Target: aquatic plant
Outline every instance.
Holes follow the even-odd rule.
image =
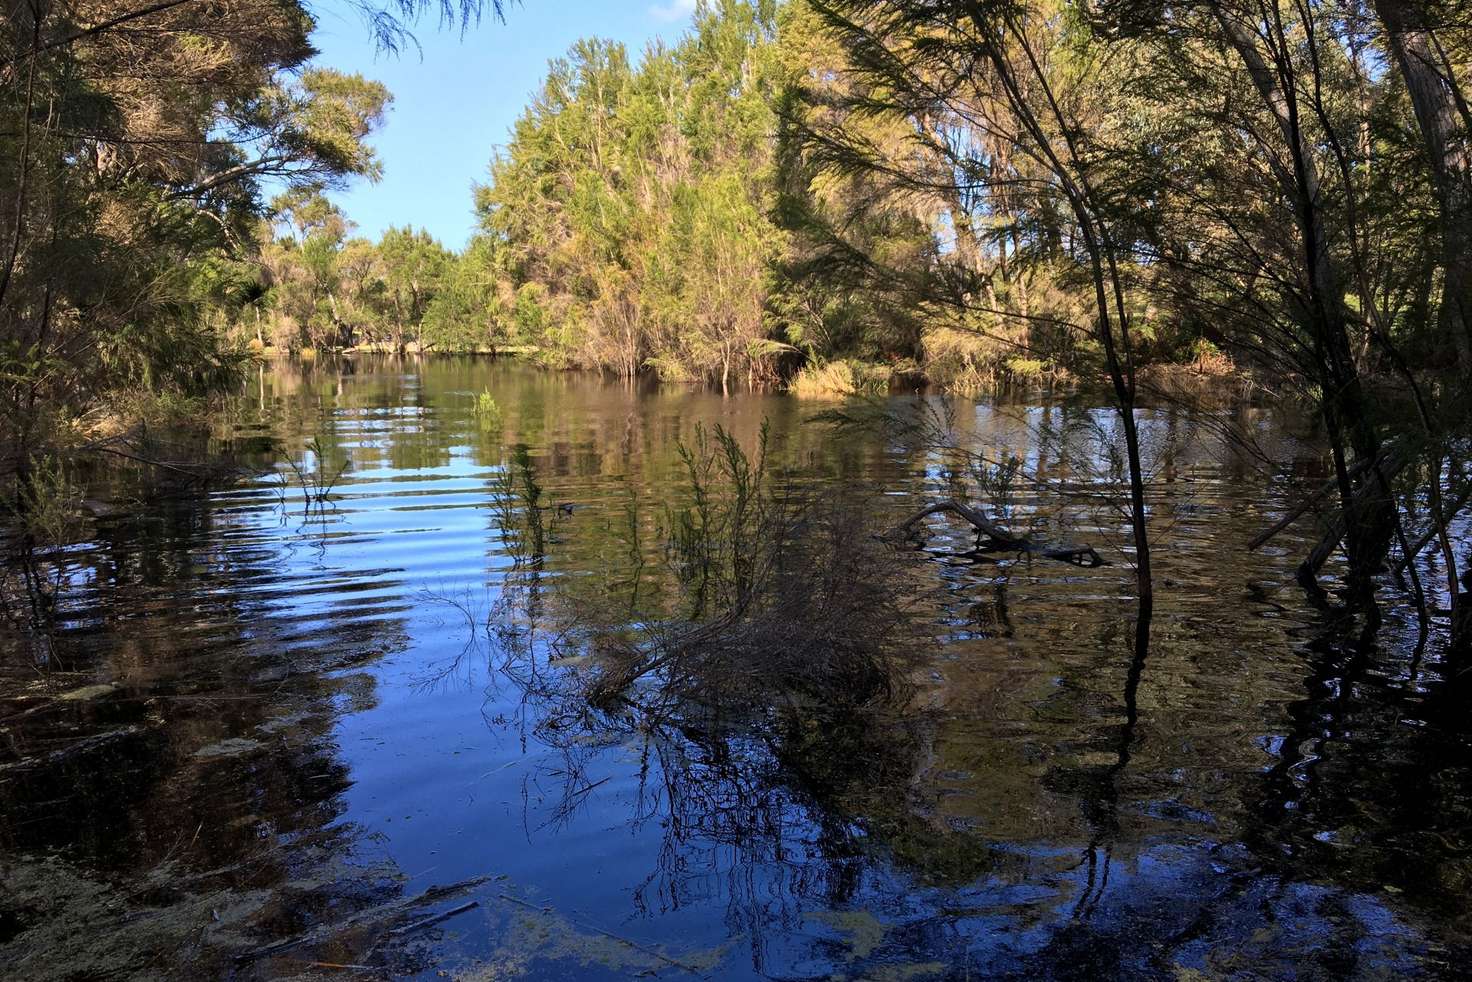
[[[540,564],[546,552],[546,528],[543,515],[549,508],[543,501],[543,490],[537,479],[535,466],[526,444],[517,444],[512,449],[510,460],[503,462],[489,482],[492,506],[496,514],[499,534],[515,566],[520,567],[527,563]]]
[[[649,589],[631,611],[623,596],[600,588],[591,594],[564,580],[557,595],[551,643],[561,661],[580,665],[557,678],[532,680],[541,693],[565,700],[563,716],[587,718],[583,707],[634,713],[646,725],[696,726],[714,716],[760,720],[776,706],[839,714],[882,703],[903,691],[904,668],[915,634],[900,588],[906,554],[864,530],[878,527],[867,497],[856,491],[809,492],[774,471],[766,426],[750,454],[729,431],[717,425],[679,446],[683,477],[675,491],[679,506],[666,506],[659,527],[664,562],[661,571],[640,574],[664,577],[660,589]],[[526,521],[539,513],[540,489],[529,472],[520,470]],[[628,519],[638,538],[639,512],[631,506]]]
[[[889,371],[881,366],[870,365],[855,361],[842,359],[807,365],[789,382],[789,390],[795,395],[802,398],[830,398],[882,393],[889,382]]]
[[[501,409],[488,388],[477,395],[474,407],[474,414],[478,424],[482,430],[491,431],[498,431],[502,429],[503,423],[503,415]]]
[[[297,479],[298,486],[302,489],[305,510],[309,510],[314,506],[323,506],[329,501],[334,487],[352,463],[346,457],[330,474],[326,463],[328,455],[327,449],[320,436],[315,436],[306,448],[309,458],[300,463],[290,454],[284,455],[285,461]]]
[[[56,458],[41,458],[26,477],[17,500],[8,506],[27,539],[34,546],[49,547],[66,543],[78,534],[82,521],[82,489],[74,480],[64,461]]]

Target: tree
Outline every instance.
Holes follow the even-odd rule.
[[[425,231],[416,231],[410,228],[390,228],[384,232],[377,246],[383,289],[387,304],[389,337],[394,350],[402,352],[411,333],[417,338],[427,311],[438,292],[450,260],[448,252]]]
[[[693,31],[673,49],[653,45],[635,69],[621,46],[603,41],[582,41],[552,66],[543,88],[516,127],[506,153],[492,162],[491,182],[476,195],[484,229],[526,313],[536,296],[535,336],[548,361],[604,368],[629,377],[650,367],[662,377],[722,381],[762,375],[782,345],[773,341],[766,315],[766,274],[779,240],[770,218],[773,116],[771,105],[780,67],[773,53],[775,22],[772,6],[727,0],[698,6]]]
[[[1424,145],[1424,158],[1435,187],[1439,212],[1444,277],[1441,310],[1446,332],[1457,349],[1464,367],[1472,364],[1472,159],[1467,138],[1468,105],[1458,72],[1438,34],[1437,18],[1422,0],[1375,0],[1374,8],[1385,28],[1385,41],[1404,82]]]
[[[152,390],[194,394],[216,391],[231,378],[237,362],[202,299],[255,304],[265,284],[235,292],[209,289],[219,270],[250,257],[266,180],[301,193],[376,174],[379,165],[362,139],[380,119],[388,97],[381,85],[309,64],[312,14],[295,0],[182,0],[140,5],[23,0],[0,26],[0,212],[0,471],[9,483],[7,498],[22,497],[36,460],[76,442],[74,422],[115,413],[120,402]],[[360,5],[382,45],[407,41],[406,22],[427,6],[418,0],[402,0],[391,9]],[[478,0],[440,7],[465,22],[479,14]],[[308,251],[332,251],[331,243],[319,238]]]
[[[1120,420],[1127,468],[1138,600],[1137,647],[1146,649],[1153,599],[1144,470],[1136,417],[1136,360],[1126,263],[1132,253],[1131,217],[1117,208],[1119,168],[1087,124],[1109,114],[1114,86],[1109,64],[1077,42],[1065,8],[1023,3],[921,3],[813,1],[847,52],[851,73],[863,81],[846,106],[851,112],[910,123],[909,137],[899,154],[847,128],[811,129],[805,139],[815,159],[839,173],[865,172],[886,177],[893,194],[940,199],[951,224],[952,279],[963,285],[946,300],[963,308],[986,304],[975,228],[999,207],[998,202],[1020,183],[1035,200],[1048,200],[1050,218],[1063,208],[1075,246],[1067,257],[1089,284],[1091,332],[1099,344]],[[1026,174],[1019,179],[1003,161],[1027,161]],[[1046,247],[1051,230],[1042,229]]]

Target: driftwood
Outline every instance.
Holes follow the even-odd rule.
[[[473,900],[418,920],[393,930],[389,934],[396,936],[401,936],[438,923],[479,906],[479,901]]]
[[[954,500],[946,500],[921,509],[899,526],[900,530],[910,534],[921,520],[933,514],[949,513],[960,517],[975,529],[978,541],[974,552],[1007,552],[1033,554],[1087,568],[1109,565],[1091,546],[1083,545],[1050,543],[1027,536],[1018,536],[996,524],[979,510]]]

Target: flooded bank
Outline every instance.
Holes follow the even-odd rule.
[[[775,461],[792,487],[868,489],[895,521],[947,493],[949,476],[923,446],[808,423],[817,406],[782,396],[636,387],[473,359],[361,360],[262,369],[219,422],[215,441],[259,475],[209,493],[105,510],[67,553],[49,631],[6,630],[0,672],[0,968],[7,977],[842,978],[1449,978],[1472,962],[1472,682],[1418,643],[1414,616],[1389,609],[1377,633],[1307,603],[1293,569],[1316,536],[1309,524],[1252,553],[1247,543],[1296,500],[1293,484],[1178,411],[1149,412],[1157,596],[1151,647],[1142,657],[1132,648],[1132,582],[1123,516],[1028,489],[1002,504],[1014,527],[1061,528],[1111,561],[1098,569],[1012,555],[964,558],[971,533],[935,520],[894,585],[924,630],[908,655],[904,695],[852,726],[813,711],[718,733],[566,724],[538,680],[571,670],[545,646],[513,665],[504,637],[556,608],[644,589],[643,569],[668,563],[661,538],[697,425],[721,425],[750,448],[767,422]],[[1016,460],[1039,479],[1076,485],[1107,469],[1058,433],[1109,433],[1109,410],[1062,399],[957,406],[957,438]],[[1312,477],[1313,436],[1248,407],[1232,423]],[[520,448],[545,503],[535,564],[512,528],[528,507],[505,494]]]

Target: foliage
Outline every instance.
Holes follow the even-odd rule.
[[[29,541],[35,545],[46,548],[64,545],[73,540],[82,522],[82,490],[68,473],[62,460],[51,459],[41,463],[31,471],[16,508],[16,514]]]
[[[679,445],[683,472],[660,524],[663,568],[650,570],[638,549],[640,521],[636,503],[629,512],[632,576],[630,594],[590,580],[560,588],[546,626],[566,672],[524,679],[537,693],[567,700],[556,719],[586,719],[588,705],[621,714],[632,709],[643,725],[705,728],[713,721],[761,723],[771,706],[839,715],[882,704],[904,691],[906,666],[918,635],[906,607],[894,598],[909,556],[874,536],[855,532],[869,519],[865,496],[829,489],[821,494],[787,483],[774,464],[766,426],[750,453],[728,430],[698,428],[692,441]],[[540,491],[528,459],[518,455],[506,472],[499,505],[509,543],[528,551],[538,565],[548,537],[535,538],[527,523],[540,524]],[[527,655],[527,633],[503,632],[513,661]],[[539,612],[523,609],[513,619],[534,625]]]
[[[224,330],[230,323],[250,325],[259,343],[263,310],[275,303],[318,343],[326,340],[322,307],[338,280],[330,260],[339,244],[330,216],[311,211],[321,192],[355,178],[375,179],[381,167],[364,139],[382,118],[390,96],[379,83],[311,63],[313,16],[298,0],[232,0],[160,4],[144,9],[110,0],[22,5],[8,13],[0,43],[0,245],[0,472],[14,501],[46,456],[87,446],[73,438],[143,391],[175,397],[215,393],[235,379],[243,357]],[[254,231],[267,187],[279,190],[302,225],[302,267],[277,281],[258,273]],[[420,0],[397,2],[392,10],[349,1],[369,16],[379,42],[390,47],[407,39],[403,22],[422,8]],[[443,7],[468,17],[479,13],[477,0]]]
[[[880,367],[847,360],[837,360],[829,362],[810,364],[799,371],[790,384],[791,391],[797,396],[806,398],[843,397],[867,394],[872,395],[883,391],[887,386],[889,374],[888,370]]]
[[[768,217],[774,93],[780,82],[772,52],[775,24],[769,7],[731,1],[698,7],[693,31],[673,48],[653,45],[636,69],[621,44],[584,40],[552,65],[543,87],[518,123],[506,151],[491,163],[491,182],[477,191],[477,205],[492,257],[516,300],[513,318],[520,340],[541,348],[548,362],[600,368],[630,376],[651,367],[664,377],[730,382],[770,377],[773,354],[764,310],[766,271],[777,256],[780,236]]]
[[[479,232],[459,253],[408,227],[365,241],[323,192],[380,169],[365,141],[390,99],[379,84],[311,63],[311,13],[296,0],[226,0],[133,12],[104,3],[17,7],[0,42],[0,186],[15,190],[0,203],[0,469],[16,502],[38,460],[84,437],[132,391],[195,398],[227,386],[252,348],[524,351],[546,365],[730,385],[790,382],[799,393],[861,394],[918,369],[952,391],[1105,381],[1119,415],[1142,597],[1149,594],[1146,484],[1135,414],[1142,377],[1152,398],[1180,398],[1179,377],[1252,373],[1264,392],[1303,400],[1322,429],[1343,527],[1302,571],[1308,582],[1341,540],[1361,599],[1390,548],[1437,541],[1451,607],[1461,602],[1449,524],[1456,516],[1465,373],[1472,364],[1472,159],[1466,91],[1472,33],[1452,9],[1411,0],[1183,3],[1061,0],[698,0],[690,30],[673,44],[655,43],[636,58],[614,41],[584,39],[554,63],[475,195]],[[1430,519],[1403,508],[1379,461],[1394,447],[1415,447]],[[405,39],[389,10],[367,7],[380,44]],[[1405,403],[1376,397],[1387,377],[1410,395]],[[420,0],[402,0],[392,12],[410,17]]]

